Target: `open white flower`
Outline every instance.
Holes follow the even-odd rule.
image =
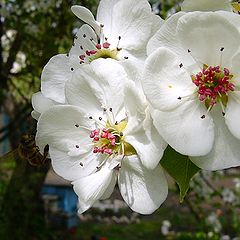
[[[73,181],[74,189],[79,197],[80,213],[84,212],[98,200],[109,197],[113,190],[117,178],[121,194],[129,206],[135,211],[145,214],[151,213],[158,208],[167,196],[167,184],[162,170],[158,163],[162,156],[166,145],[153,126],[146,102],[142,101],[133,82],[128,77],[122,66],[117,62],[111,59],[99,59],[88,65],[83,65],[81,69],[77,71],[73,78],[66,83],[65,92],[68,105],[55,106],[41,115],[38,122],[37,143],[41,149],[48,143],[53,167],[58,174],[67,179]],[[105,66],[110,66],[106,70]]]
[[[82,61],[90,62],[101,57],[107,58],[108,57],[119,60],[133,56],[139,58],[139,55],[144,55],[141,57],[145,57],[146,47],[147,43],[150,38],[161,26],[163,20],[152,12],[150,5],[147,0],[120,0],[116,1],[108,0],[102,0],[99,4],[96,20],[90,11],[84,7],[75,5],[72,8],[73,13],[80,19],[88,24],[79,30],[75,42],[75,46],[71,49],[70,54],[73,53],[79,55],[79,47],[82,51]],[[95,32],[89,30],[93,28]]]
[[[230,0],[191,0],[184,0],[182,4],[181,10],[186,12],[197,11],[216,11],[221,10],[228,11],[232,12],[232,7],[230,1]]]
[[[149,39],[160,27],[163,20],[158,16],[152,13],[151,8],[147,0],[121,0],[117,1],[107,0],[102,0],[99,5],[97,15],[97,22],[90,11],[84,7],[80,6],[73,6],[71,11],[83,21],[87,23],[82,26],[76,34],[72,48],[68,54],[60,54],[51,58],[43,70],[41,78],[41,90],[44,96],[60,103],[65,103],[64,84],[71,78],[75,71],[79,68],[81,64],[90,63],[99,58],[109,58],[122,61],[135,61],[140,70],[146,57],[146,46]]]
[[[210,13],[204,12],[194,12],[170,18],[150,43],[149,49],[153,50],[157,45],[169,48],[160,48],[151,54],[147,61],[144,76],[143,87],[149,101],[156,110],[153,114],[154,123],[159,132],[172,147],[183,154],[191,156],[191,160],[198,166],[207,170],[216,170],[240,165],[240,129],[239,125],[240,113],[240,47],[239,43],[240,35],[238,28],[228,20],[223,12]]]

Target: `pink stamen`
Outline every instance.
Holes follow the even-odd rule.
[[[103,130],[98,129],[92,130],[89,136],[93,139],[93,143],[95,143],[98,145],[93,148],[93,153],[97,153],[108,154],[110,155],[113,154],[114,148],[116,145],[116,136],[110,131],[113,131],[105,128],[101,129]]]
[[[85,55],[81,55],[78,57],[82,60],[84,60],[86,56]]]
[[[104,149],[104,153],[111,155],[113,152],[113,150],[111,149]]]
[[[110,47],[110,43],[106,42],[103,43],[103,48],[109,49],[108,48]]]
[[[98,147],[94,147],[93,152],[94,153],[98,153],[99,152],[99,148]]]
[[[100,138],[98,137],[94,137],[94,141],[99,141]]]
[[[96,54],[98,52],[95,50],[91,50],[90,53],[92,55]]]
[[[108,133],[104,132],[101,134],[101,138],[103,138],[107,139],[108,137]]]
[[[91,55],[91,51],[88,51],[87,49],[86,53],[89,57]]]
[[[209,66],[210,67],[204,66],[202,71],[197,74],[192,76],[192,80],[194,84],[198,87],[199,100],[204,101],[208,99],[210,103],[209,102],[210,106],[214,106],[217,102],[217,100],[228,93],[228,91],[234,91],[235,87],[230,81],[232,77],[231,77],[229,69],[225,68],[223,69],[219,66],[213,66],[215,67]]]
[[[101,44],[96,44],[96,48],[100,50],[101,48]]]

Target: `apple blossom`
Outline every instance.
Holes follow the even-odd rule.
[[[58,174],[68,180],[72,181],[74,189],[79,198],[79,213],[84,212],[94,204],[97,200],[106,198],[110,196],[117,181],[121,193],[124,199],[133,210],[143,214],[150,214],[160,206],[167,196],[167,183],[163,171],[158,164],[162,156],[166,145],[153,126],[147,103],[143,101],[134,83],[128,77],[123,67],[117,61],[110,59],[99,59],[89,64],[82,65],[81,69],[77,70],[71,79],[66,82],[65,89],[65,94],[68,105],[59,105],[43,112],[39,119],[36,140],[41,150],[48,143],[53,167]]]
[[[143,87],[148,99],[153,107],[152,114],[156,128],[166,141],[176,150],[185,155],[189,155],[191,160],[199,167],[208,170],[217,170],[240,165],[240,128],[238,122],[240,115],[239,109],[240,93],[240,75],[239,66],[240,58],[239,45],[240,33],[238,28],[231,20],[230,14],[234,15],[235,21],[237,15],[233,13],[217,12],[195,12],[186,14],[180,13],[167,20],[165,24],[157,33],[149,43],[148,50],[151,54],[146,62],[143,81]],[[238,15],[239,25],[240,20]]]

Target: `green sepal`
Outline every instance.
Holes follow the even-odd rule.
[[[189,184],[193,176],[200,170],[195,164],[190,161],[189,157],[181,154],[177,152],[169,146],[168,146],[164,153],[164,155],[160,162],[162,166],[173,179],[178,184],[180,192],[180,202],[183,202],[185,195],[186,195],[189,188]]]

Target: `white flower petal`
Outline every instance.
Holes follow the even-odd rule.
[[[234,75],[232,76],[234,77],[230,80],[234,83],[235,86],[240,87],[240,53],[237,53],[232,59],[232,65],[230,69],[230,74]]]
[[[220,109],[215,107],[211,110],[211,114],[214,120],[215,128],[215,139],[213,147],[210,153],[205,156],[199,157],[191,157],[191,160],[199,167],[206,170],[219,170],[239,166],[240,164],[240,140],[234,137],[228,129],[226,125]]]
[[[164,20],[158,15],[152,14],[152,22],[153,20],[152,29],[152,34],[150,35],[154,35],[160,28],[161,27],[163,26],[164,22]]]
[[[103,32],[106,37],[109,38],[109,42],[114,46],[116,46],[118,41],[118,37],[121,36],[119,47],[124,48],[130,50],[138,50],[146,45],[147,42],[151,35],[152,19],[152,14],[150,6],[147,0],[121,0],[117,2],[115,1],[105,1],[100,5],[101,7],[98,12],[97,20],[103,24],[104,24]],[[110,3],[109,8],[106,7],[107,3]]]
[[[104,29],[107,28],[111,29],[113,18],[113,10],[115,6],[119,1],[120,0],[101,0],[99,3],[97,11],[97,15],[96,17],[97,21],[104,25]]]
[[[96,34],[92,28],[89,25],[85,24],[82,26],[81,26],[77,33],[75,37],[73,46],[70,51],[69,54],[72,55],[77,55],[78,57],[82,55],[86,55],[86,50],[90,51],[91,50],[96,50],[96,46],[95,45],[97,42],[97,38]],[[80,59],[79,60],[80,62]]]
[[[86,115],[94,117],[94,119],[97,119],[102,116],[103,112],[102,107],[104,99],[104,93],[99,85],[95,80],[96,79],[96,75],[92,72],[90,65],[84,65],[74,76],[70,82],[69,80],[66,84],[66,97],[68,101],[69,104],[78,106],[81,110],[86,112]]]
[[[121,61],[121,64],[126,72],[129,78],[130,79],[135,83],[138,90],[139,90],[139,94],[141,94],[143,99],[145,99],[145,96],[142,89],[141,78],[142,78],[143,70],[144,63],[147,57],[145,53],[137,55],[138,56],[131,55],[133,54],[129,55],[128,51],[122,50],[120,53],[124,55],[129,56],[129,59],[125,60],[126,61]]]
[[[95,30],[98,35],[100,34],[100,24],[97,22],[96,22],[94,17],[90,10],[82,6],[75,5],[71,7],[72,12],[80,19],[84,22],[90,25]]]
[[[240,29],[240,25],[239,23],[240,19],[240,15],[238,14],[233,14],[232,12],[224,11],[217,11],[219,12],[215,12],[220,15],[221,15],[221,16],[226,18],[226,20],[227,20],[237,28],[238,28],[239,31]]]
[[[192,82],[190,75],[185,69],[180,67],[181,62],[175,54],[169,50],[165,48],[160,48],[150,55],[146,61],[144,72],[142,80],[143,89],[145,93],[147,98],[154,108],[165,111],[171,110],[179,106],[184,101],[188,99],[183,97],[190,95],[194,92],[196,87]],[[179,97],[182,97],[182,101],[179,101]]]
[[[66,54],[60,54],[51,58],[44,68],[42,72],[41,81],[41,91],[44,96],[57,102],[61,103],[65,103],[65,97],[64,88],[66,81],[72,78],[73,73],[75,69],[79,67],[79,60],[78,56],[73,55],[68,57]]]
[[[197,99],[185,102],[179,107],[175,109],[171,112],[165,112],[155,111],[152,115],[154,122],[154,124],[160,134],[168,144],[183,155],[198,156],[206,155],[212,149],[214,138],[214,126],[212,118],[207,113],[206,107]]]
[[[147,47],[147,54],[149,55],[157,49],[157,48],[162,47],[169,47],[176,52],[181,51],[181,47],[180,46],[177,38],[176,37],[176,31],[177,23],[180,17],[186,14],[182,12],[177,12],[179,13],[174,14],[164,22],[164,23],[161,27],[156,33],[149,41]]]
[[[136,132],[137,132],[143,128],[143,121],[144,121],[146,117],[146,113],[147,103],[140,93],[139,94],[138,90],[133,82],[128,82],[125,87],[124,92],[124,104],[128,118],[128,124],[125,130],[124,131],[125,134],[130,134]]]
[[[132,210],[142,214],[150,214],[156,210],[164,201],[167,197],[168,189],[167,183],[163,172],[160,166],[155,168],[154,170],[149,170],[143,167],[136,155],[129,157],[125,157],[122,164],[119,174],[119,178],[118,183],[121,194],[123,198]]]
[[[203,64],[214,65],[221,65],[228,68],[231,61],[229,61],[232,57],[239,49],[238,38],[239,40],[239,18],[236,17],[237,14],[230,13],[223,11],[219,11],[217,12],[194,12],[186,14],[187,13],[181,12],[175,14],[165,21],[164,25],[160,29],[152,38],[147,45],[148,55],[154,51],[159,47],[166,47],[175,52],[185,67],[187,68],[197,62],[199,66]],[[225,48],[223,52],[219,51],[222,47]],[[206,44],[206,37],[208,40],[208,44]],[[194,69],[190,70],[195,73]],[[189,49],[191,52],[187,53]],[[228,36],[227,38],[222,36]]]
[[[110,170],[107,166],[105,166],[95,173],[75,181],[72,183],[73,185],[74,190],[78,196],[79,198],[79,208],[78,213],[80,214],[87,210],[88,209],[98,200],[99,200],[108,189],[112,189],[112,184],[113,186],[114,181],[112,181],[112,178],[114,178],[114,171]]]
[[[118,174],[114,173],[111,179],[111,181],[108,187],[101,197],[100,200],[104,200],[110,198],[115,188],[117,180],[117,175]]]
[[[228,101],[227,106],[225,112],[225,120],[228,127],[233,136],[234,136],[239,139],[240,139],[240,125],[239,127],[240,119],[240,91],[233,91],[235,92],[231,92],[228,96]]]
[[[31,116],[36,120],[38,120],[41,114],[33,110],[31,113]]]
[[[43,96],[44,95],[40,92],[38,92],[32,95],[32,105],[35,111],[35,112],[40,113],[40,114],[44,112],[53,106],[57,104],[56,102]]]
[[[229,61],[239,48],[239,44],[240,34],[237,28],[226,19],[218,13],[208,12],[195,12],[186,14],[179,19],[177,27],[177,37],[179,37],[182,47],[186,52],[190,49],[189,59],[192,55],[197,61],[202,64],[206,64],[209,66],[213,66],[220,65],[228,68],[231,62]],[[219,50],[224,47],[224,52]],[[207,44],[205,43],[207,38]]]
[[[57,174],[70,181],[73,181],[78,179],[89,175],[96,171],[96,167],[100,164],[100,161],[97,155],[92,153],[93,152],[86,153],[79,156],[70,156],[64,151],[60,150],[56,148],[50,147],[49,151],[51,158],[51,162],[54,170]]]
[[[89,65],[83,65],[79,71],[75,74],[73,79],[66,84],[66,95],[69,103],[75,105],[79,106],[82,110],[91,115],[98,117],[102,115],[102,107],[112,108],[115,114],[120,110],[123,104],[123,94],[124,84],[127,80],[127,76],[124,70],[120,64],[116,61],[111,59],[97,59]]]
[[[184,0],[184,1],[182,4],[181,10],[186,12],[197,11],[217,11],[221,10],[228,11],[232,12],[232,9],[231,4],[229,0],[190,0]]]
[[[52,147],[56,148],[63,151],[69,152],[74,146],[79,145],[79,151],[83,146],[83,148],[91,143],[91,140],[89,136],[90,132],[90,128],[92,129],[93,125],[92,121],[88,119],[82,111],[77,107],[72,106],[68,105],[64,106],[63,105],[59,106],[55,106],[43,113],[40,118],[38,124],[37,129],[37,133],[36,138],[37,144],[41,150],[48,144]]]
[[[127,112],[128,119],[128,123],[126,128],[124,131],[125,141],[132,145],[136,151],[144,166],[150,169],[154,169],[159,162],[163,154],[164,149],[166,148],[166,144],[157,132],[153,125],[153,122],[147,109],[146,101],[145,103],[139,94],[137,93],[138,89],[134,85],[129,83],[125,90],[125,108]]]

